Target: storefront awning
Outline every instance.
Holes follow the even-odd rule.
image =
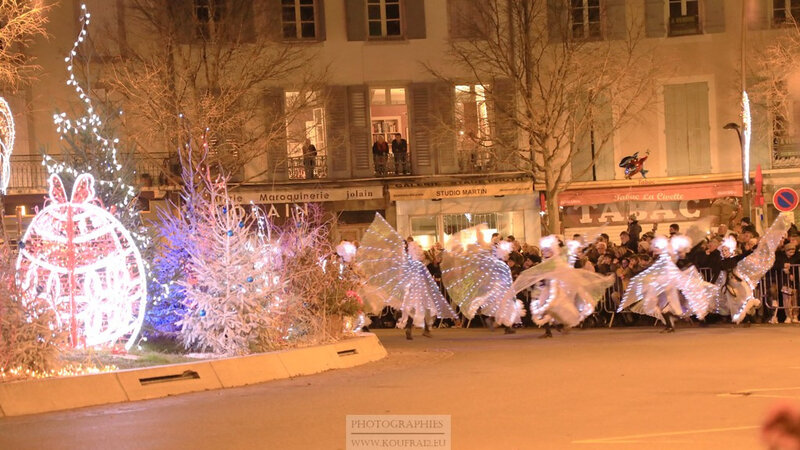
[[[594,189],[569,189],[561,193],[559,197],[560,206],[594,205],[619,202],[647,202],[684,201],[689,200],[712,199],[731,196],[741,198],[743,190],[741,180],[722,181],[682,184],[656,185],[644,185]]]

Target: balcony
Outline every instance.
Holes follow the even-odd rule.
[[[316,156],[313,161],[313,165],[311,164],[312,160],[305,161],[304,157],[292,157],[288,158],[287,168],[288,172],[288,178],[292,180],[313,179],[323,179],[328,178],[327,167],[327,156],[323,155],[321,156]]]
[[[800,168],[800,143],[795,138],[783,136],[775,136],[773,140],[773,168]]]
[[[669,36],[676,36],[695,35],[701,33],[699,23],[699,16],[695,15],[689,15],[685,16],[669,17]]]
[[[9,194],[42,193],[47,191],[47,185],[48,173],[46,168],[42,163],[42,157],[38,155],[12,155],[10,163],[11,169],[11,175],[8,190]],[[170,166],[169,153],[152,153],[146,156],[136,155],[130,157],[126,155],[119,156],[121,161],[133,161],[138,179],[136,180],[139,185],[146,188],[165,186],[170,184],[164,172],[172,170],[174,172],[175,168]]]

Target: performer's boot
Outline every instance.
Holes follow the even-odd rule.
[[[503,325],[504,330],[504,334],[515,334],[516,332],[512,327],[504,326]]]
[[[413,340],[412,333],[413,322],[413,318],[409,317],[405,326],[405,331],[406,339],[409,340]]]
[[[432,337],[432,335],[430,331],[429,325],[426,323],[424,327],[424,330],[422,334],[424,336],[430,338]]]
[[[551,329],[551,327],[548,323],[544,326],[545,330],[545,334],[544,334],[538,337],[541,339],[546,338],[551,338],[553,337]]]
[[[670,313],[664,313],[664,315],[665,325],[666,325],[664,330],[662,330],[662,333],[671,333],[675,332],[673,321],[673,315]]]

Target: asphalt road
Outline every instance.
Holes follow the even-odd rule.
[[[0,449],[345,449],[345,416],[349,414],[451,414],[453,449],[686,448],[718,449],[759,448],[758,427],[768,407],[781,399],[800,403],[800,327],[789,325],[743,327],[681,328],[674,334],[661,334],[654,328],[578,330],[549,339],[536,339],[540,330],[522,330],[513,336],[481,329],[459,330],[434,330],[434,337],[406,341],[399,330],[377,330],[390,355],[386,359],[360,367],[241,388],[191,394],[169,398],[0,420]]]

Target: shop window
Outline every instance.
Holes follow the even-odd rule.
[[[602,39],[601,16],[601,4],[600,0],[571,0],[570,9],[570,26],[573,39],[597,40]]]
[[[406,89],[401,87],[393,88],[370,88],[370,108],[372,143],[376,142],[381,138],[387,142],[391,153],[386,162],[386,166],[384,170],[386,175],[402,175],[411,173],[411,150],[408,146],[408,108],[406,102]],[[398,133],[406,140],[407,149],[405,157],[398,157],[393,151],[392,145]],[[378,167],[375,172],[379,172]]]
[[[699,0],[669,0],[669,36],[678,36],[696,34],[700,33],[699,6]]]
[[[401,0],[368,0],[367,5],[368,33],[370,38],[384,38],[401,37],[402,33],[401,20]]]
[[[439,237],[438,216],[424,216],[420,217],[410,217],[411,231],[411,236],[417,244],[418,244],[424,249],[429,249],[437,242],[439,242]]]
[[[286,126],[287,138],[288,172],[289,179],[302,179],[323,178],[327,177],[327,151],[325,127],[325,112],[316,92],[302,93],[288,90],[285,94],[286,108]]]
[[[316,20],[317,16],[315,0],[282,0],[282,15],[281,19],[283,34],[283,38],[289,40],[296,39],[303,40],[307,39],[311,40],[316,39],[317,35],[316,26]]]
[[[410,217],[411,234],[415,241],[425,249],[429,248],[436,242],[446,243],[452,235],[462,230],[482,224],[486,224],[487,228],[484,232],[483,241],[490,242],[492,234],[496,232],[503,238],[513,235],[520,243],[524,243],[524,215],[522,211],[474,213],[446,214]]]
[[[494,169],[494,159],[490,150],[492,146],[489,108],[484,85],[456,85],[455,90],[455,108],[456,124],[458,132],[457,139],[457,156],[460,172],[465,173],[486,172]]]

